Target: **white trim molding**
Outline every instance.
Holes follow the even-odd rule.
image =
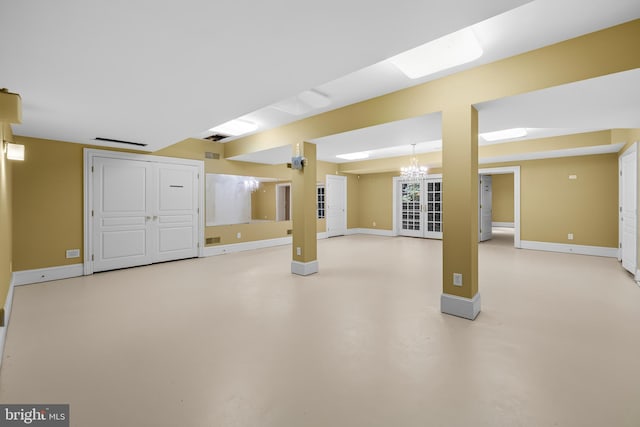
[[[376,229],[366,228],[352,228],[347,230],[347,235],[362,234],[375,235],[380,236],[393,237],[394,235],[393,230]]]
[[[18,271],[13,273],[13,278],[14,286],[24,285],[62,279],[82,276],[84,271],[84,267],[82,263],[64,266],[60,266],[38,269]]]
[[[317,260],[312,261],[304,263],[297,261],[291,261],[291,270],[292,274],[300,275],[303,276],[307,276],[319,272],[319,265]]]
[[[444,293],[441,296],[441,312],[447,314],[471,320],[475,320],[475,319],[481,310],[481,302],[480,293],[478,293],[471,299]]]
[[[273,247],[287,245],[292,243],[292,237],[285,237],[281,238],[278,238],[253,241],[230,244],[210,246],[205,247],[204,252],[204,256],[206,257],[230,253]]]
[[[12,275],[10,282],[8,291],[4,307],[4,327],[0,327],[0,366],[1,368],[4,352],[5,342],[8,329],[10,322],[10,318],[13,300],[14,286],[14,276]]]
[[[245,242],[221,245],[209,246],[205,247],[203,256],[206,257],[220,255],[229,253],[245,251],[287,245],[292,243],[292,236],[277,238]],[[320,232],[316,234],[318,240],[327,239],[327,232]]]
[[[492,227],[515,228],[515,223],[513,222],[492,222]]]
[[[552,252],[567,253],[596,256],[618,258],[618,248],[582,245],[566,244],[532,241],[523,241],[521,243],[521,248],[526,249]]]

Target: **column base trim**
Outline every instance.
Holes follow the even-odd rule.
[[[472,320],[476,318],[481,310],[481,302],[480,293],[478,293],[471,299],[443,293],[441,296],[441,312],[447,314]]]
[[[292,261],[291,266],[291,273],[296,275],[307,276],[319,272],[319,265],[317,260],[305,263],[297,261]]]

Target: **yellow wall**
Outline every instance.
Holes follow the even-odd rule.
[[[514,174],[496,174],[492,176],[492,222],[503,222],[514,223]]]
[[[357,228],[367,228],[389,230],[393,228],[392,216],[393,177],[399,175],[395,173],[385,173],[381,174],[373,174],[361,175],[359,179],[358,190],[358,204],[359,208]]]
[[[67,265],[82,262],[81,258],[67,259],[65,251],[69,249],[79,249],[83,254],[83,145],[16,136],[16,141],[25,145],[25,162],[14,163],[13,230],[14,271]]]
[[[347,227],[348,229],[360,227],[360,221],[359,214],[360,216],[359,185],[359,175],[347,174]]]
[[[11,281],[12,269],[12,167],[14,162],[7,160],[5,155],[0,149],[0,313],[0,326],[4,326],[4,308]],[[11,138],[9,134],[10,130],[9,126],[0,122],[0,141]]]
[[[481,167],[521,166],[521,240],[609,247],[617,247],[618,242],[617,213],[618,193],[617,154],[598,155],[490,164]],[[359,211],[357,224],[350,224],[350,228],[374,228],[371,223],[375,220],[378,228],[392,230],[392,177],[399,174],[385,173],[361,175],[357,181],[358,195],[349,199],[349,203],[356,201]],[[494,212],[505,214],[494,221],[513,222],[513,174],[493,175],[493,191],[498,201],[494,203]],[[568,241],[567,233],[574,233],[574,241]],[[568,180],[569,175],[577,175],[577,180]],[[447,195],[445,187],[443,198]]]
[[[252,195],[252,219],[257,220],[262,220],[275,221],[276,217],[276,182],[262,182],[257,190]]]
[[[486,167],[520,165],[521,175],[521,240],[609,247],[618,247],[618,171],[617,154],[598,155],[527,161],[490,165]],[[569,241],[567,237],[569,233],[574,233],[574,240]],[[577,175],[577,180],[570,180],[569,175]]]

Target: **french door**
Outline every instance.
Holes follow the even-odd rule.
[[[399,181],[400,206],[399,225],[399,234],[406,236],[442,239],[442,182],[441,178],[428,178],[415,181]]]

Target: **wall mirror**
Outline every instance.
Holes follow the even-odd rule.
[[[291,220],[291,183],[274,178],[219,174],[206,174],[206,192],[205,196],[206,216],[206,225],[210,226],[280,221]]]

